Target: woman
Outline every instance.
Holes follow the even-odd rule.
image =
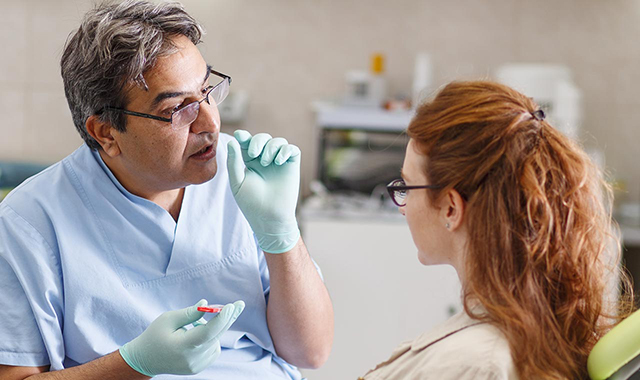
[[[432,101],[420,106],[408,129],[410,138],[400,179],[389,184],[389,192],[407,221],[422,265],[449,264],[456,269],[462,285],[464,311],[450,319],[438,328],[398,347],[389,359],[365,375],[364,379],[586,379],[586,359],[595,342],[614,324],[632,311],[632,296],[628,277],[619,270],[619,244],[613,231],[607,206],[611,193],[598,169],[576,144],[549,125],[542,110],[529,98],[503,85],[484,81],[449,83]],[[621,279],[627,298],[620,302],[611,279]]]

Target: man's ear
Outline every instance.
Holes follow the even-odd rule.
[[[448,230],[452,231],[461,226],[464,220],[466,208],[465,210],[466,205],[461,195],[454,189],[450,189],[443,195],[441,203],[441,215],[445,225]]]
[[[90,136],[94,138],[100,145],[105,153],[111,157],[115,157],[121,153],[117,140],[113,137],[116,131],[111,124],[100,120],[100,118],[96,115],[92,115],[86,120],[85,127]]]

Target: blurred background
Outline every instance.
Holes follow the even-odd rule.
[[[420,267],[405,222],[383,192],[385,183],[399,175],[406,138],[402,132],[413,115],[411,106],[453,79],[496,79],[511,85],[537,100],[560,130],[578,140],[605,171],[616,190],[615,216],[622,226],[626,263],[632,273],[640,273],[640,99],[638,87],[640,83],[640,0],[541,0],[534,2],[519,0],[340,0],[206,0],[182,0],[186,10],[203,24],[207,32],[199,49],[214,68],[233,77],[230,96],[221,106],[224,132],[240,128],[285,137],[303,151],[301,202],[298,209],[303,235],[315,260],[321,265],[336,308],[336,343],[330,360],[321,370],[304,372],[311,379],[355,378],[388,356],[395,345],[426,330],[459,309],[457,279],[449,267]],[[60,77],[59,62],[66,37],[78,27],[82,15],[94,5],[92,0],[0,0],[4,20],[0,24],[0,102],[3,111],[0,126],[0,186],[6,192],[27,174],[66,157],[82,143],[72,123]],[[411,312],[400,315],[387,305],[404,304]]]

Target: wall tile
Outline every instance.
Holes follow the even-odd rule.
[[[632,201],[640,201],[640,168],[637,164],[640,153],[640,103],[630,104],[618,104],[612,101],[585,103],[585,121],[589,122],[590,128],[583,131],[583,137],[588,147],[597,149],[603,152],[605,157],[605,167],[610,179],[625,182],[628,192],[623,198]]]
[[[34,106],[28,110],[26,118],[27,125],[24,135],[25,142],[24,155],[27,159],[45,162],[54,162],[63,158],[72,152],[81,145],[82,141],[72,122],[71,115],[64,94],[57,89],[32,90],[28,95],[28,103]]]
[[[13,87],[10,89],[0,88],[0,103],[3,109],[0,124],[0,159],[5,160],[17,160],[23,157],[24,136],[25,128],[25,92],[23,88],[17,88]]]
[[[28,15],[26,2],[4,1],[0,5],[2,8],[3,20],[0,24],[0,45],[3,51],[0,61],[0,87],[8,88],[25,80],[27,73],[25,63],[31,46],[27,44]]]
[[[28,80],[33,83],[42,84],[62,84],[60,73],[60,61],[66,40],[70,33],[78,28],[83,15],[90,7],[92,2],[88,1],[72,0],[61,1],[27,0],[29,6],[28,42],[30,47],[25,65],[30,73]]]
[[[615,170],[617,176],[626,182],[628,191],[627,200],[631,201],[640,202],[640,167],[638,164],[640,157],[640,100],[636,99],[636,103],[617,103],[614,108],[615,112],[611,118],[614,124],[605,129],[604,132],[608,137],[602,137],[602,141],[607,141],[610,148],[606,153],[606,159]]]

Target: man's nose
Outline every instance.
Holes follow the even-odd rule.
[[[214,133],[219,132],[220,128],[220,117],[217,105],[213,102],[210,104],[205,101],[200,103],[199,112],[196,118],[192,124],[190,128],[192,133]]]
[[[398,207],[398,210],[404,217],[405,213],[405,207]]]

